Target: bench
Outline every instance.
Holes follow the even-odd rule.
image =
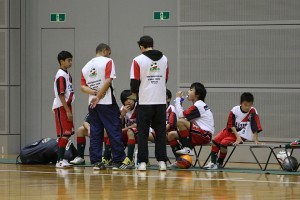
[[[288,149],[291,149],[291,156],[295,148],[296,149],[300,149],[300,146],[292,146],[287,148],[286,149],[285,144],[279,143],[274,143],[256,144],[248,142],[244,142],[246,143],[235,145],[237,146],[228,146],[233,148],[232,149],[228,154],[227,158],[226,158],[222,168],[224,168],[230,159],[232,155],[235,151],[237,147],[247,146],[249,149],[259,167],[262,171],[266,170],[269,164],[271,156],[273,155],[276,160],[282,169],[283,169],[283,167],[280,161],[277,157],[275,152],[273,151],[276,149],[283,149],[287,152]],[[196,155],[195,161],[193,165],[194,167],[198,164],[199,167],[202,168],[204,167],[210,158],[211,154],[211,152],[208,156],[202,166],[200,163],[200,156],[202,149],[205,146],[209,146],[209,148],[212,144],[213,143],[209,143],[204,145],[199,145],[199,147],[198,152],[194,146],[195,157]],[[264,167],[262,164],[258,159],[253,149],[268,149],[269,151],[267,160]],[[297,168],[297,170],[300,166],[300,162]]]

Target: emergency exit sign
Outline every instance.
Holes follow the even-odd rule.
[[[169,20],[170,16],[170,12],[168,11],[154,11],[153,18],[155,20]]]
[[[53,22],[64,22],[65,20],[65,13],[51,13],[50,16],[50,21]]]

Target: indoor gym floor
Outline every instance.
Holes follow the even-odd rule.
[[[91,166],[86,167],[80,166],[67,169],[57,169],[52,165],[34,165],[4,164],[3,161],[0,165],[0,199],[19,200],[27,199],[31,200],[70,199],[141,199],[218,199],[227,200],[238,199],[246,200],[263,199],[300,199],[300,172],[294,173],[289,173],[278,171],[278,165],[271,165],[271,168],[275,169],[271,174],[259,171],[257,165],[247,164],[229,163],[227,167],[221,172],[214,172],[202,170],[198,168],[194,170],[168,170],[165,172],[160,172],[153,166],[145,172],[139,172],[135,170],[113,171],[110,168],[102,171],[94,171]],[[15,156],[6,157],[2,155],[2,159],[8,159],[13,160]],[[249,170],[249,168],[257,168],[254,170]],[[235,170],[236,166],[240,170]]]

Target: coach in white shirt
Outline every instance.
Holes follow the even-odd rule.
[[[166,170],[166,127],[165,123],[166,115],[166,83],[168,79],[168,59],[159,51],[153,49],[153,39],[149,36],[142,36],[138,42],[142,54],[134,58],[132,63],[130,75],[131,83],[131,90],[133,94],[138,94],[137,100],[138,104],[137,109],[137,127],[139,132],[138,135],[138,161],[139,163],[138,170],[146,170],[146,164],[148,161],[148,141],[149,127],[151,126],[154,130],[156,135],[155,140],[155,154],[160,170]]]

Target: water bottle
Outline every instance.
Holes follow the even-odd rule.
[[[138,150],[136,149],[134,153],[134,159],[135,167],[137,170],[138,166],[138,159],[137,158]]]

